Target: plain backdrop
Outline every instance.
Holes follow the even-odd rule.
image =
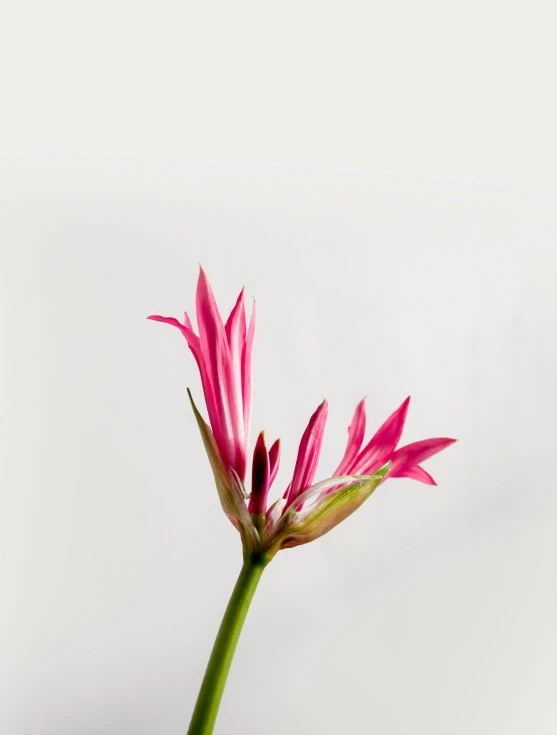
[[[509,181],[535,190],[557,190],[557,107],[554,94],[557,51],[555,40],[557,12],[554,0],[470,0],[463,2],[440,0],[373,2],[366,0],[283,0],[279,2],[207,0],[99,0],[95,2],[20,0],[5,5],[0,30],[0,79],[1,85],[0,152],[104,153],[198,157],[276,163],[347,166]]]
[[[369,436],[409,393],[413,396],[403,442],[448,434],[460,441],[425,464],[440,487],[392,479],[344,524],[313,544],[280,553],[265,572],[242,634],[214,735],[381,733],[385,735],[555,735],[557,724],[554,690],[557,677],[557,498],[555,493],[557,164],[553,3],[318,3],[62,2],[12,2],[0,27],[0,345],[0,731],[9,735],[184,735],[219,622],[241,564],[240,539],[221,511],[186,392],[188,385],[202,407],[202,394],[194,361],[179,333],[144,319],[150,313],[193,316],[198,263],[203,263],[224,313],[242,288],[258,303],[252,431],[282,438],[283,458],[274,491],[278,496],[290,481],[299,439],[311,413],[325,396],[331,404],[318,478],[326,478],[340,461],[353,408],[367,394]]]
[[[484,733],[554,733],[557,723],[553,694],[557,667],[555,569],[557,502],[552,460],[555,452],[555,273],[551,259],[557,232],[554,200],[483,186],[348,173],[103,158],[5,161],[2,167],[3,321],[2,561],[7,573],[3,583],[2,731],[27,735],[184,733],[213,640],[241,563],[240,538],[222,513],[186,393],[187,385],[203,405],[195,363],[179,332],[144,319],[148,314],[193,312],[198,261],[204,264],[224,313],[229,311],[242,284],[257,303],[253,429],[283,440],[283,459],[274,492],[282,492],[291,476],[299,439],[312,410],[327,396],[331,408],[318,477],[326,478],[342,456],[348,423],[358,399],[367,394],[371,433],[409,393],[413,395],[404,441],[449,434],[461,441],[426,463],[440,487],[392,479],[344,524],[311,545],[280,552],[265,573],[242,635],[218,722],[217,733]]]

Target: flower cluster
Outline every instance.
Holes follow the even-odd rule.
[[[328,412],[328,404],[324,400],[312,415],[301,439],[292,478],[282,497],[269,505],[267,496],[279,469],[281,443],[278,439],[267,449],[263,431],[257,437],[251,465],[251,494],[245,488],[248,461],[252,382],[252,358],[255,329],[255,305],[247,327],[243,289],[225,324],[222,319],[205,273],[200,269],[196,299],[198,336],[186,313],[182,322],[174,318],[154,315],[147,318],[176,326],[182,333],[198,364],[210,425],[205,422],[188,391],[194,412],[211,465],[223,510],[241,534],[244,551],[264,554],[270,559],[280,549],[307,543],[325,534],[357,509],[383,481],[389,478],[404,477],[435,485],[434,479],[421,467],[421,463],[455,441],[449,438],[432,438],[398,447],[405,424],[410,398],[406,399],[365,444],[366,419],[365,400],[358,404],[348,430],[348,439],[344,455],[332,477],[313,485],[319,459]]]

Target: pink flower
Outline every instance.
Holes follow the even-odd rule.
[[[312,416],[301,440],[293,478],[284,497],[275,503],[267,512],[265,548],[273,555],[277,550],[307,543],[325,534],[358,508],[371,494],[375,488],[389,477],[407,477],[432,485],[436,484],[432,477],[418,464],[456,441],[449,438],[434,438],[413,443],[397,449],[403,430],[410,400],[409,396],[401,405],[381,426],[362,449],[366,426],[365,399],[359,403],[348,431],[348,441],[344,455],[333,476],[327,480],[313,484],[324,432],[327,413],[327,402],[323,402]]]
[[[387,462],[391,463],[388,474],[389,477],[406,477],[418,480],[430,485],[436,485],[434,479],[418,464],[453,443],[455,439],[443,438],[436,438],[419,441],[397,449],[405,424],[410,398],[409,396],[382,425],[367,444],[361,449],[365,432],[365,398],[358,405],[348,431],[349,435],[345,454],[335,474],[371,474]]]
[[[254,449],[251,477],[251,496],[244,488],[247,467],[252,379],[252,354],[255,326],[255,309],[247,331],[242,291],[225,325],[222,320],[206,276],[201,268],[198,281],[196,305],[199,337],[195,333],[186,313],[183,324],[171,317],[152,316],[148,318],[168,323],[180,329],[197,361],[211,426],[206,424],[189,395],[211,465],[223,510],[241,534],[244,551],[261,554],[271,559],[278,550],[307,543],[325,534],[357,509],[387,477],[406,477],[431,485],[437,484],[419,464],[456,441],[448,438],[425,439],[397,449],[404,427],[410,399],[406,399],[363,447],[366,425],[365,401],[358,403],[348,431],[348,441],[343,458],[331,478],[314,484],[328,412],[328,404],[324,400],[313,414],[302,436],[291,481],[282,497],[268,507],[268,494],[278,470],[280,457],[279,439],[267,450],[263,431],[259,435]]]
[[[252,355],[255,330],[255,305],[247,332],[243,288],[225,325],[222,320],[212,291],[204,271],[200,268],[197,290],[196,307],[199,335],[195,334],[189,317],[185,312],[183,324],[174,318],[152,315],[147,318],[169,324],[181,330],[196,360],[200,373],[203,390],[213,433],[222,461],[237,474],[241,481],[245,481],[251,410],[252,367]]]

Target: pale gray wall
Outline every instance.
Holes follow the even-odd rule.
[[[555,200],[495,185],[322,169],[194,164],[172,159],[4,158],[0,172],[2,264],[2,531],[2,732],[20,735],[183,735],[213,639],[241,562],[239,538],[222,514],[186,394],[187,385],[202,404],[195,364],[181,335],[144,317],[193,311],[198,261],[206,268],[223,311],[230,308],[241,285],[258,300],[253,428],[283,439],[283,459],[275,491],[287,486],[304,423],[324,396],[331,404],[319,476],[326,477],[344,450],[346,427],[356,402],[367,393],[370,430],[375,427],[409,394],[413,395],[404,441],[449,434],[461,441],[426,464],[439,488],[397,479],[386,483],[355,516],[315,544],[281,553],[265,573],[241,639],[215,732],[220,733],[380,733],[384,735],[554,734],[557,724],[553,695],[557,671],[555,569],[557,525],[554,465],[556,429],[555,250],[557,227]]]

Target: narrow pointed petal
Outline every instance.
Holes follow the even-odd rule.
[[[264,530],[264,535],[269,538],[273,533],[282,516],[286,503],[286,498],[281,497],[267,509]]]
[[[287,500],[288,505],[312,484],[315,474],[320,454],[328,411],[328,403],[324,400],[311,417],[300,443],[292,481]]]
[[[244,438],[244,443],[246,454],[249,441],[249,433],[251,418],[252,392],[253,348],[255,336],[256,316],[256,307],[254,301],[248,330],[246,340],[243,347],[241,357],[241,377],[243,412]]]
[[[236,390],[232,358],[224,326],[213,294],[203,269],[200,269],[196,297],[196,307],[202,353],[213,394],[213,403],[208,409],[217,442],[226,460],[236,471],[243,481],[245,477],[245,454],[243,441],[244,431],[241,397]]]
[[[254,451],[252,469],[252,488],[249,506],[248,510],[250,514],[263,515],[266,510],[270,476],[269,457],[265,444],[264,436],[264,432],[260,432]]]
[[[402,447],[393,454],[390,475],[394,477],[399,476],[401,471],[406,471],[410,468],[419,464],[455,442],[456,440],[449,438],[432,438],[412,443]]]
[[[203,270],[200,268],[196,294],[196,310],[200,336],[200,344],[204,360],[207,368],[208,378],[213,390],[215,400],[214,405],[208,407],[214,432],[218,441],[222,430],[231,434],[230,420],[227,403],[225,396],[228,380],[230,355],[223,324],[211,289]]]
[[[192,331],[194,331],[191,321],[187,313],[188,312],[184,312],[184,326],[185,326]]]
[[[165,317],[157,315],[152,315],[146,318],[151,320],[169,324],[178,328],[186,339],[189,347],[197,363],[200,374],[205,401],[211,416],[210,406],[214,405],[214,397],[209,377],[206,368],[201,349],[200,339],[194,332],[189,318],[185,312],[184,317],[184,324],[181,324],[175,317]]]
[[[165,317],[158,315],[151,315],[147,317],[147,319],[168,324],[177,328],[178,328],[186,339],[191,350],[195,358],[201,373],[202,379],[204,368],[200,342],[199,338],[194,332],[190,321],[186,313],[183,325],[175,317]]]
[[[280,458],[280,439],[277,439],[271,447],[269,451],[270,473],[269,482],[269,486],[271,486],[275,478],[279,468]]]
[[[242,288],[235,305],[230,314],[226,323],[225,327],[228,343],[231,349],[238,345],[243,346],[246,340],[246,324],[244,300],[244,289]],[[241,357],[241,349],[240,354]]]
[[[191,393],[188,388],[188,393],[192,407],[212,469],[221,505],[224,512],[238,529],[241,535],[244,551],[252,551],[256,549],[259,541],[258,535],[252,521],[244,500],[245,492],[241,484],[226,465],[221,456],[213,433],[201,416],[193,400]]]
[[[169,324],[176,327],[181,331],[195,355],[200,354],[200,347],[199,338],[193,331],[191,324],[188,319],[185,324],[181,324],[178,319],[171,317],[166,317],[158,315],[150,315],[146,319]]]
[[[389,472],[389,477],[398,477],[407,478],[419,481],[428,485],[432,485],[436,486],[437,484],[433,477],[421,467],[416,465],[404,470],[400,470],[394,474]]]
[[[350,471],[351,465],[361,448],[365,433],[366,419],[365,398],[360,401],[356,409],[353,418],[348,429],[348,440],[344,456],[334,475],[342,475]]]
[[[246,428],[244,412],[242,369],[242,360],[244,347],[246,340],[246,324],[244,302],[244,289],[242,289],[225,325],[225,332],[230,352],[233,388],[234,403],[236,412],[236,430],[240,433],[235,437],[241,448],[242,456],[248,457],[249,427]]]
[[[385,463],[390,457],[400,440],[403,431],[409,405],[410,397],[408,397],[390,417],[386,420],[368,443],[355,459],[352,464],[347,470],[352,474],[368,474]]]

